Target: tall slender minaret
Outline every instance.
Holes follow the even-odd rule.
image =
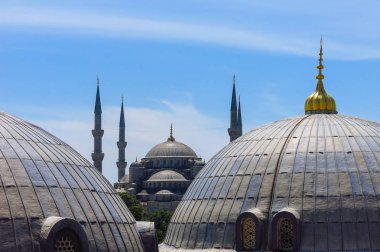
[[[235,84],[235,74],[233,77],[233,86],[231,103],[230,116],[230,128],[228,128],[228,132],[230,137],[230,142],[234,141],[236,139],[242,135],[242,133],[240,129],[239,128],[238,113],[236,97]]]
[[[99,77],[97,77],[97,87],[96,98],[94,114],[95,114],[94,127],[93,131],[92,129],[92,134],[94,138],[94,152],[92,153],[92,157],[94,165],[98,170],[100,172],[102,172],[102,161],[104,157],[104,153],[102,153],[102,137],[105,131],[101,129],[101,114],[102,114],[100,97],[99,88]]]
[[[240,100],[240,96],[239,94],[238,109],[238,114],[237,118],[238,122],[239,136],[243,135],[242,134],[242,122],[241,107]]]
[[[118,169],[118,181],[120,181],[125,175],[125,171],[127,164],[125,160],[125,149],[127,145],[127,143],[125,140],[125,124],[124,111],[123,98],[122,96],[121,110],[120,114],[119,129],[119,141],[117,142],[118,150],[119,148],[118,161],[116,162]]]

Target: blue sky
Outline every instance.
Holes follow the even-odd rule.
[[[380,90],[380,1],[291,1],[226,1],[222,0],[176,1],[44,1],[1,1],[0,6],[0,109],[42,126],[68,143],[89,159],[93,148],[91,133],[96,83],[96,75],[100,76],[104,123],[105,176],[113,183],[118,173],[115,166],[118,117],[121,94],[126,98],[127,158],[129,163],[144,156],[152,146],[166,139],[172,121],[177,140],[187,143],[200,155],[207,160],[229,141],[227,134],[232,78],[236,74],[237,92],[241,95],[244,131],[278,119],[303,114],[303,101],[314,89],[320,35],[324,37],[325,87],[336,99],[338,112],[380,122],[378,94]]]

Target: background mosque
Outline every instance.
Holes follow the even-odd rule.
[[[173,126],[170,127],[170,134],[167,140],[154,146],[140,161],[137,160],[130,165],[128,174],[125,172],[127,165],[125,158],[125,149],[127,145],[125,137],[125,120],[123,99],[122,99],[119,124],[119,139],[117,143],[118,151],[118,160],[116,164],[118,172],[118,181],[114,184],[114,188],[119,192],[127,192],[137,197],[148,212],[152,212],[162,209],[174,211],[192,181],[205,164],[201,157],[197,155],[193,149],[187,145],[176,140],[173,134]],[[94,152],[92,153],[93,165],[102,173],[102,161],[104,157],[102,150],[102,139],[104,132],[101,126],[102,114],[99,86],[99,79],[98,77],[94,114],[94,128],[92,132],[94,139]],[[230,128],[228,128],[228,132],[231,142],[242,135],[242,117],[241,112],[240,95],[237,103],[235,80],[235,75],[234,75],[231,101],[230,118]]]

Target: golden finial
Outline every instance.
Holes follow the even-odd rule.
[[[324,79],[324,75],[322,74],[322,70],[324,67],[322,63],[323,61],[323,39],[321,35],[320,44],[319,61],[319,65],[317,66],[318,70],[318,75],[315,77],[319,80],[320,80]]]
[[[324,76],[322,73],[322,69],[324,68],[323,63],[323,40],[321,35],[320,45],[319,58],[319,63],[317,67],[318,71],[318,75],[316,77],[318,81],[316,89],[307,99],[305,103],[305,114],[337,114],[335,101],[333,97],[326,92],[324,86],[323,82]]]
[[[170,131],[170,135],[168,139],[168,141],[175,141],[175,137],[174,139],[173,134],[172,122],[171,124]]]

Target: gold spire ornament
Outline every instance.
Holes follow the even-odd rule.
[[[317,67],[318,71],[318,75],[315,77],[318,81],[316,89],[305,101],[305,114],[337,114],[336,105],[334,98],[325,91],[323,82],[324,76],[322,73],[323,67],[324,69],[323,62],[323,41],[321,36],[320,44],[319,63]]]

